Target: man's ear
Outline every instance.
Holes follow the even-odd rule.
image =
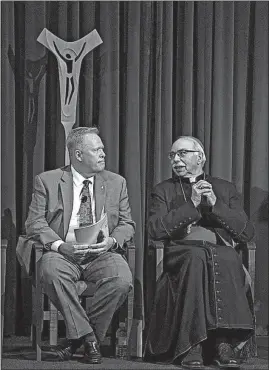
[[[75,158],[79,161],[81,161],[82,160],[81,155],[81,154],[80,150],[75,150],[74,152]]]
[[[201,164],[203,159],[203,154],[200,152],[198,153],[197,164]]]

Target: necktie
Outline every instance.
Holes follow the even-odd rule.
[[[81,202],[80,207],[78,212],[79,218],[79,227],[91,225],[93,222],[92,207],[91,200],[91,196],[89,190],[89,186],[90,180],[84,180],[83,183],[84,185],[81,192]]]

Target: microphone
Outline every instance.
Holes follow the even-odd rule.
[[[85,194],[81,199],[81,203],[85,203],[87,201],[87,197]]]

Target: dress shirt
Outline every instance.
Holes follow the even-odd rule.
[[[83,181],[87,179],[85,178],[75,170],[71,164],[71,169],[73,177],[73,207],[66,239],[66,242],[73,242],[77,239],[75,239],[74,229],[79,227],[78,220],[78,214],[81,202],[81,192],[84,185]],[[94,175],[86,180],[90,180],[89,185],[89,190],[91,197],[92,209],[93,223],[97,222],[96,221],[95,210],[95,198],[93,195],[94,180]],[[51,246],[52,251],[58,251],[59,246],[65,241],[62,240],[58,240],[53,242]]]

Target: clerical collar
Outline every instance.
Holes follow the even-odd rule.
[[[185,177],[180,177],[176,175],[175,176],[176,181],[182,180],[181,181],[181,182],[186,183],[195,183],[201,180],[205,180],[206,175],[204,174],[206,173],[203,173],[200,175],[189,178]]]

